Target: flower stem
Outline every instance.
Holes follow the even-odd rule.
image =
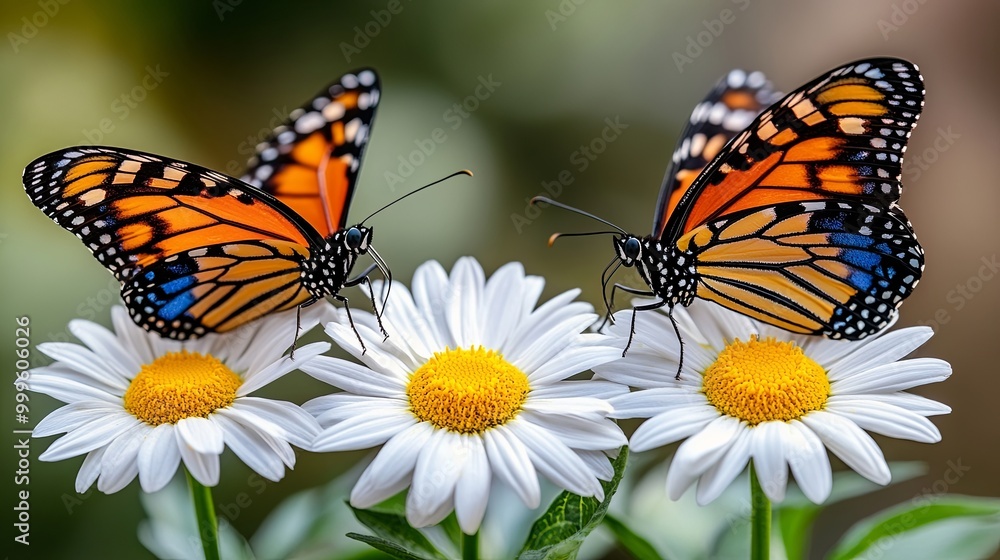
[[[752,508],[751,519],[751,560],[769,560],[769,555],[771,528],[771,503],[763,491],[759,481],[752,460],[749,469]]]
[[[463,533],[462,538],[462,560],[479,560],[479,534],[477,530],[476,534],[470,535]]]
[[[185,469],[186,476],[193,501],[198,524],[198,528],[204,554],[205,560],[220,560],[218,541],[218,525],[211,493],[211,489],[201,484]]]

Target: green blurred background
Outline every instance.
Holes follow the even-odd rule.
[[[376,217],[376,245],[399,279],[408,281],[418,263],[435,258],[449,268],[458,256],[475,255],[489,272],[512,259],[548,279],[547,296],[579,285],[590,302],[600,302],[599,273],[612,254],[608,239],[569,240],[550,250],[544,242],[551,232],[593,227],[582,219],[553,209],[525,214],[525,202],[565,170],[573,181],[559,193],[560,201],[587,208],[635,232],[647,232],[664,168],[689,111],[729,68],[762,69],[784,92],[843,62],[884,53],[919,63],[928,89],[926,107],[907,154],[902,203],[927,251],[926,277],[902,310],[900,325],[933,324],[938,334],[917,353],[947,359],[955,368],[952,380],[919,392],[952,405],[954,413],[936,420],[945,439],[934,446],[878,438],[889,460],[924,460],[930,473],[922,479],[834,507],[821,517],[813,551],[818,556],[856,519],[921,493],[958,461],[969,469],[948,492],[1000,496],[1000,423],[996,419],[999,282],[995,282],[1000,229],[997,179],[988,169],[998,156],[998,3],[901,0],[893,2],[603,2],[589,1],[422,3],[402,0],[392,15],[386,2],[267,3],[236,0],[160,3],[41,0],[3,2],[0,21],[6,40],[0,50],[0,279],[0,355],[7,375],[4,387],[4,526],[12,530],[14,497],[13,381],[15,316],[30,315],[32,343],[67,339],[66,322],[77,316],[107,324],[118,287],[81,245],[31,206],[20,185],[21,168],[35,157],[68,145],[98,143],[151,151],[238,175],[252,147],[271,125],[342,73],[359,66],[375,66],[383,80],[383,97],[351,215],[357,218],[415,187],[467,166],[477,176],[453,180]],[[31,557],[109,557],[149,557],[134,535],[140,511],[137,482],[109,497],[94,491],[69,511],[65,505],[82,458],[51,464],[36,460],[48,441],[33,442],[31,473]],[[318,455],[300,452],[297,469],[256,497],[233,524],[248,535],[285,495],[327,481],[362,458],[363,454]],[[248,469],[227,453],[215,499],[225,504],[247,489]],[[267,393],[301,403],[325,389],[302,374],[293,374]],[[608,118],[627,125],[585,167],[577,150],[600,136]],[[399,166],[438,127],[447,138],[410,171]],[[31,398],[31,426],[59,404],[45,396]],[[465,116],[452,108],[464,102]]]

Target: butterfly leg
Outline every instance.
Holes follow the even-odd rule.
[[[356,277],[345,282],[344,287],[350,287],[355,286],[363,283],[367,284],[372,303],[372,308],[381,332],[384,336],[384,340],[390,337],[384,328],[381,319],[381,315],[376,304],[376,300],[372,284],[369,275],[377,266],[377,264],[372,264]],[[384,312],[384,303],[383,310]]]
[[[655,297],[655,292],[643,290],[633,288],[617,283],[612,287],[609,305],[607,314],[599,329],[599,332],[609,322],[614,325],[614,320],[612,314],[616,292],[618,290],[635,295],[646,297]],[[633,321],[633,332],[634,330],[634,319]],[[631,336],[629,342],[631,342]]]
[[[295,335],[292,342],[289,357],[292,360],[294,360],[294,353],[296,348],[297,340],[301,330],[301,311],[302,305],[296,307],[296,322]]]
[[[660,301],[649,304],[633,307],[631,320],[630,333],[628,341],[621,357],[625,357],[626,354],[632,343],[635,332],[636,311],[646,311],[658,309],[666,305],[666,301]],[[623,291],[627,291],[639,295],[640,291],[628,291],[633,289],[625,287],[622,287]]]
[[[342,302],[347,313],[350,325],[352,329],[357,337],[362,349],[362,356],[366,353],[367,349],[355,325],[351,312],[348,298],[339,294],[334,294],[332,297],[338,301]]]

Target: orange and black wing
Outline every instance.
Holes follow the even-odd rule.
[[[299,281],[299,263],[310,257],[310,249],[323,241],[315,231],[280,202],[238,180],[193,164],[136,151],[103,147],[72,147],[43,156],[27,166],[23,178],[25,189],[34,204],[61,226],[76,235],[105,267],[123,283],[123,295],[135,322],[171,338],[184,338],[228,330],[268,312],[291,308],[312,299]]]
[[[653,235],[659,237],[666,225],[668,219],[683,195],[705,168],[737,134],[745,130],[763,110],[780,99],[781,94],[772,90],[771,84],[761,72],[747,72],[737,69],[731,71],[717,83],[701,103],[695,107],[673,153],[660,190],[653,225]]]
[[[368,142],[381,90],[377,74],[372,69],[362,69],[347,74],[323,90],[304,106],[293,111],[286,122],[274,130],[270,137],[258,145],[243,180],[276,197],[305,219],[323,236],[327,237],[345,226],[349,207],[355,188],[364,151]]]
[[[902,156],[908,139],[922,109],[924,96],[922,78],[914,64],[899,59],[879,58],[860,61],[838,68],[794,91],[766,110],[717,155],[680,198],[661,233],[660,239],[674,241],[703,224],[744,210],[773,206],[780,203],[831,200],[849,200],[865,202],[888,208],[899,199]]]
[[[910,294],[920,278],[924,262],[924,255],[905,216],[898,210],[851,200],[781,203],[767,208],[743,211],[698,227],[678,240],[679,249],[692,251],[696,263],[697,295],[764,322],[795,332],[851,339],[863,338],[885,327],[904,298]]]

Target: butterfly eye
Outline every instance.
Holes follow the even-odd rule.
[[[351,227],[347,232],[345,240],[346,244],[349,249],[356,250],[360,247],[363,239],[363,236],[360,230],[356,227]]]
[[[626,257],[630,259],[638,259],[640,252],[640,243],[638,239],[633,237],[626,240],[624,244],[624,252]]]

